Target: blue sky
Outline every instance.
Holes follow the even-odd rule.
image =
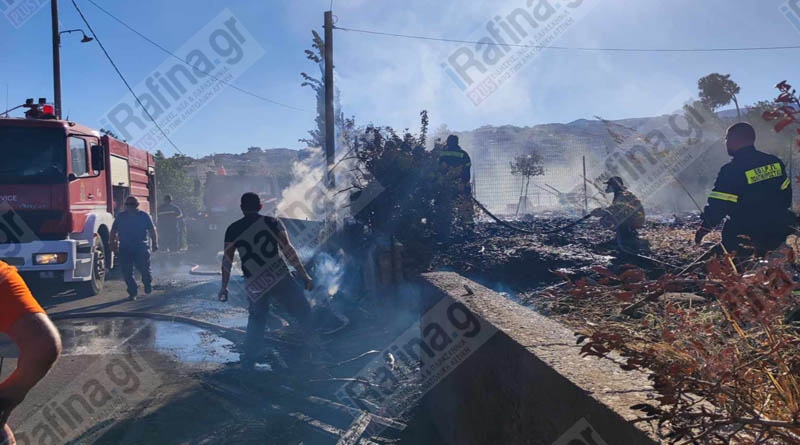
[[[528,126],[542,123],[563,122],[600,115],[608,119],[653,115],[684,89],[695,92],[697,78],[712,72],[730,73],[741,86],[740,104],[747,104],[774,96],[774,84],[781,80],[800,81],[797,62],[800,50],[743,53],[647,54],[592,53],[550,51],[539,57],[479,108],[473,107],[439,67],[440,62],[455,48],[453,44],[399,39],[337,31],[335,37],[337,81],[344,113],[356,116],[357,122],[416,128],[420,109],[429,109],[433,129],[444,123],[453,130],[469,130],[486,124]],[[309,47],[312,28],[321,30],[323,12],[331,1],[195,0],[140,0],[133,2],[95,0],[111,12],[170,49],[178,49],[222,10],[228,7],[265,50],[266,55],[234,82],[237,86],[307,111],[295,111],[268,104],[228,88],[175,133],[172,140],[188,155],[243,151],[247,146],[303,148],[298,141],[314,124],[314,92],[300,87],[300,71],[316,73],[316,68],[304,57],[303,50]],[[636,0],[603,0],[592,12],[560,38],[558,45],[610,47],[723,47],[800,44],[800,32],[790,25],[779,10],[782,0]],[[506,1],[335,0],[334,11],[340,26],[465,40],[497,12]],[[45,7],[18,30],[0,18],[0,104],[5,105],[6,84],[12,106],[29,97],[52,96],[49,7]],[[95,43],[81,44],[79,34],[63,36],[63,110],[71,119],[99,128],[98,118],[127,93]],[[77,0],[130,83],[137,85],[168,57],[107,17],[85,0]],[[60,0],[62,29],[84,27],[69,0]]]

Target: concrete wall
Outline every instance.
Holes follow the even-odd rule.
[[[612,361],[580,357],[573,332],[564,326],[515,303],[492,291],[453,273],[430,273],[422,276],[423,293],[429,308],[444,298],[454,302],[462,302],[479,320],[499,329],[424,396],[423,406],[448,444],[548,444],[580,445],[623,444],[654,444],[646,425],[635,426],[629,422],[640,414],[629,409],[631,405],[648,402],[645,395],[653,390],[644,374],[623,371]],[[587,424],[580,419],[585,419],[591,429],[591,440],[581,436],[577,430],[586,432]]]

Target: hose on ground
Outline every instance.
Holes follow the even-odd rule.
[[[177,315],[172,315],[148,312],[130,311],[111,311],[107,312],[78,312],[56,313],[48,316],[53,321],[77,319],[116,318],[140,318],[160,321],[177,322],[188,324],[220,334],[226,334],[238,336],[245,336],[245,331],[241,329],[227,327],[199,320]]]
[[[517,227],[499,218],[492,213],[479,201],[475,197],[471,197],[474,203],[488,216],[499,224],[512,230],[522,233],[534,235],[544,235],[557,233],[566,230],[579,224],[590,218],[592,215],[590,214],[583,217],[562,227],[546,231],[537,232]]]

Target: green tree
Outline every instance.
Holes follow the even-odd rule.
[[[537,153],[534,148],[530,148],[527,152],[517,156],[510,163],[510,170],[512,175],[517,176],[521,176],[523,179],[520,193],[520,197],[517,208],[517,213],[519,213],[521,204],[524,202],[527,210],[527,204],[529,185],[532,177],[544,175],[543,157]]]
[[[104,128],[102,128],[98,131],[102,134],[107,135],[115,139],[122,141],[125,141],[122,139],[115,133],[111,130],[108,130]]]
[[[157,193],[158,201],[163,203],[163,196],[168,194],[172,195],[174,202],[183,208],[184,213],[192,213],[198,211],[202,202],[199,189],[195,186],[195,180],[190,174],[188,168],[195,160],[191,157],[180,154],[176,154],[171,157],[167,158],[160,149],[154,155],[156,161]]]
[[[316,107],[315,128],[308,132],[310,137],[299,139],[299,142],[305,143],[310,147],[324,147],[325,137],[325,101],[324,70],[324,41],[316,31],[312,30],[312,49],[305,50],[306,58],[317,65],[319,72],[319,77],[312,76],[304,72],[300,73],[303,80],[300,87],[308,87],[315,91]],[[339,93],[337,88],[334,93],[334,121],[340,145],[343,144],[342,148],[350,149],[354,143],[355,135],[355,124],[353,118],[345,118],[339,102]]]
[[[715,110],[732,102],[734,103],[737,111],[737,118],[741,121],[741,114],[738,102],[737,95],[740,91],[740,87],[735,81],[731,80],[729,74],[724,75],[717,73],[712,73],[699,79],[698,84],[699,93],[701,101],[710,109]]]
[[[449,174],[443,174],[438,163],[437,152],[425,150],[425,136],[428,132],[428,115],[424,110],[420,115],[420,130],[418,134],[396,132],[390,127],[378,127],[371,125],[359,132],[354,150],[359,162],[358,174],[363,174],[363,182],[352,185],[354,189],[361,189],[370,181],[377,181],[385,189],[354,217],[379,233],[398,239],[409,247],[408,252],[418,248],[420,252],[428,250],[432,239],[446,239],[453,227],[454,217],[454,203],[458,196],[459,172],[455,169]],[[419,265],[425,262],[421,257]]]

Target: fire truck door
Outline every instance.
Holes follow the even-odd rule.
[[[73,230],[81,231],[87,215],[91,213],[105,212],[107,201],[104,178],[101,172],[96,172],[92,170],[90,146],[100,143],[98,138],[73,135],[69,137],[69,189],[71,209],[75,217]]]

